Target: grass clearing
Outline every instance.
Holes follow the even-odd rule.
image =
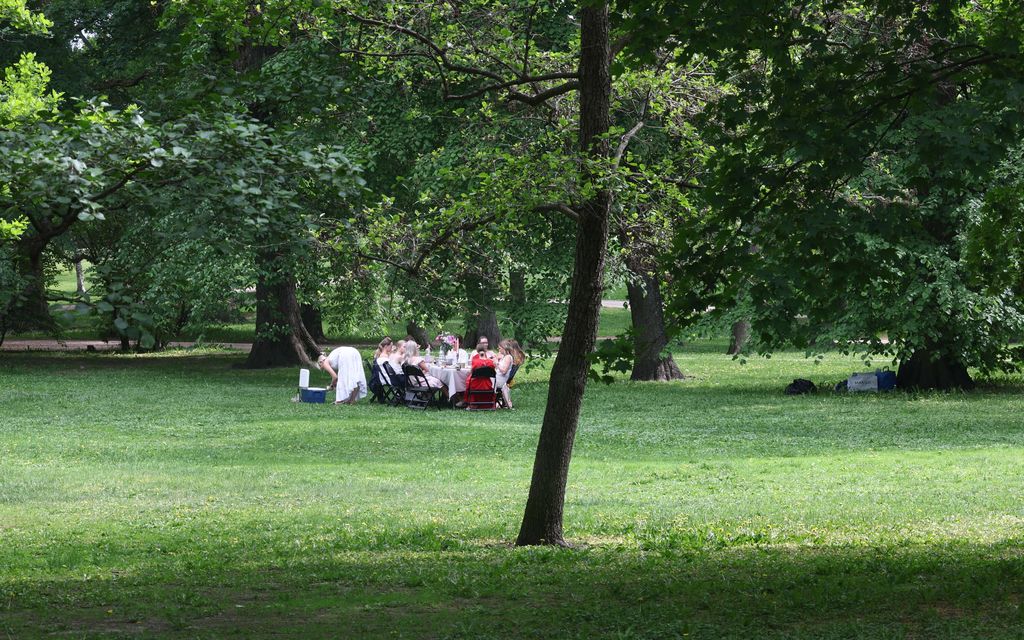
[[[585,402],[566,504],[567,535],[579,545],[574,550],[510,549],[522,511],[546,392],[546,366],[519,374],[514,412],[477,413],[291,404],[295,372],[233,370],[242,357],[212,350],[151,356],[98,354],[2,354],[0,361],[0,635],[93,637],[531,637],[628,638],[707,637],[1019,637],[1024,619],[1024,503],[1024,380],[1005,377],[973,394],[785,397],[780,390],[795,376],[833,382],[863,365],[837,356],[818,366],[793,353],[740,365],[720,354],[725,345],[706,342],[677,354],[681,368],[696,378],[682,383],[591,385]]]

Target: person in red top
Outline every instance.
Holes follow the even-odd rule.
[[[476,352],[471,359],[470,376],[467,381],[467,393],[475,391],[493,391],[494,387],[493,379],[489,377],[474,378],[472,374],[474,370],[485,367],[495,368],[495,363],[493,359],[487,356],[487,347],[484,343],[479,343],[476,348]]]

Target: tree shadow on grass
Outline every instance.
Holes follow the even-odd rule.
[[[204,549],[219,556],[218,570],[167,557],[165,567],[159,554],[138,570],[126,574],[105,566],[93,579],[7,581],[1,593],[5,609],[0,629],[18,638],[57,634],[85,637],[156,635],[163,637],[319,637],[544,638],[798,637],[807,638],[918,637],[983,638],[1020,637],[1024,572],[1018,539],[987,545],[948,542],[907,546],[680,548],[637,549],[604,544],[572,550],[526,549],[466,544],[449,551],[323,549],[266,560],[257,548]]]

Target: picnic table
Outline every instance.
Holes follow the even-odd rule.
[[[454,397],[457,393],[465,392],[470,373],[470,369],[468,365],[463,365],[462,370],[451,366],[440,366],[436,363],[432,363],[427,366],[429,374],[440,380],[446,385],[450,398]]]

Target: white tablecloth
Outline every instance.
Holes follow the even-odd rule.
[[[434,364],[429,364],[429,373],[443,382],[448,387],[449,398],[453,397],[456,393],[465,392],[470,372],[467,365],[462,370],[458,370],[450,368],[442,368]]]

